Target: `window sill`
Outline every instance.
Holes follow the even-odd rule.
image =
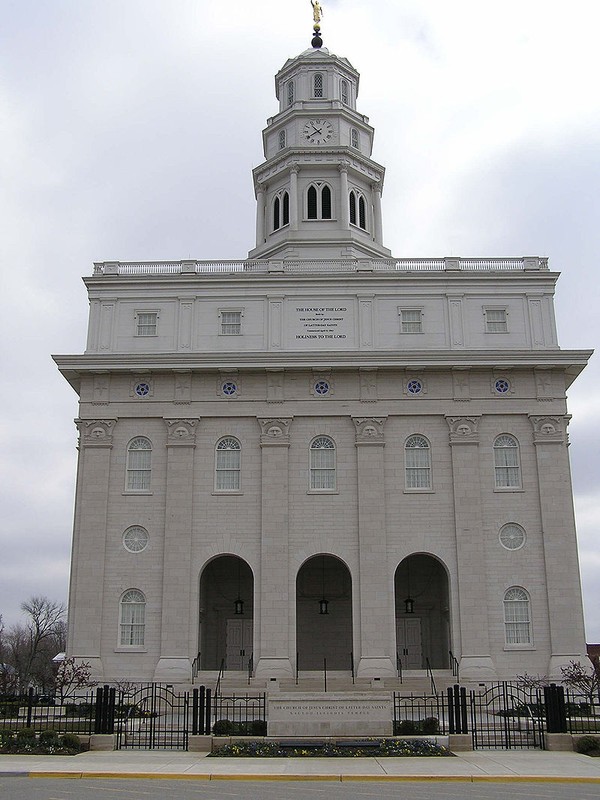
[[[122,492],[123,497],[124,496],[152,496],[154,492],[150,491],[142,491],[126,490]]]
[[[245,493],[240,490],[216,490],[211,493],[212,496],[241,496]]]
[[[310,489],[305,493],[308,495],[338,495],[340,494],[339,490],[335,489]]]
[[[503,649],[507,652],[514,651],[520,652],[523,651],[532,651],[536,650],[535,646],[531,644],[524,644],[522,645],[505,645]]]
[[[435,490],[430,488],[426,488],[422,489],[415,488],[413,489],[404,489],[402,494],[434,494]]]
[[[120,646],[115,648],[114,651],[116,653],[147,653],[148,651],[145,646],[137,646],[131,645],[133,646]]]
[[[495,493],[523,493],[526,491],[522,488],[512,487],[495,487],[494,490]]]

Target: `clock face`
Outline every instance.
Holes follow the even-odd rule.
[[[303,137],[311,144],[324,144],[330,141],[333,135],[333,126],[326,120],[318,119],[316,120],[309,120],[304,126],[302,130]]]

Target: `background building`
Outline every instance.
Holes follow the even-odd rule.
[[[588,361],[589,352],[559,350],[552,299],[557,276],[540,257],[393,259],[383,243],[381,200],[385,169],[372,160],[373,128],[356,107],[360,77],[350,63],[318,45],[287,61],[275,78],[279,109],[263,132],[265,162],[254,170],[257,207],[256,242],[247,259],[239,262],[99,263],[86,283],[91,301],[86,353],[56,358],[59,368],[80,395],[80,444],[69,618],[69,654],[91,661],[97,678],[188,682],[194,660],[204,670],[217,669],[224,658],[230,670],[253,668],[258,678],[291,675],[295,669],[356,669],[360,676],[394,676],[399,658],[405,670],[448,669],[457,657],[463,679],[484,680],[527,672],[557,675],[560,665],[585,653],[567,441],[566,389]]]

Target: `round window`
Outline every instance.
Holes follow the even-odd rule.
[[[224,395],[228,396],[232,396],[236,394],[237,390],[237,385],[233,382],[227,381],[222,384],[222,391]]]
[[[328,394],[330,387],[327,381],[322,380],[315,383],[314,388],[315,393],[322,396]]]
[[[147,546],[149,537],[147,532],[142,526],[131,526],[123,533],[123,545],[129,552],[136,553],[143,551]]]
[[[407,390],[409,394],[415,395],[421,393],[423,388],[423,383],[419,380],[413,379],[408,381],[407,386]]]
[[[525,531],[518,525],[512,523],[502,526],[499,536],[501,545],[509,550],[516,550],[521,548],[525,542]]]
[[[135,394],[140,397],[144,397],[148,395],[150,391],[150,387],[148,383],[145,382],[141,382],[135,385]]]
[[[504,379],[499,379],[495,381],[494,385],[496,393],[502,394],[506,394],[510,389],[510,384],[508,380]]]

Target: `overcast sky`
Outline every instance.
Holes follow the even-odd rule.
[[[0,426],[0,611],[8,624],[19,620],[19,603],[35,593],[66,601],[75,477],[77,397],[51,361],[50,354],[80,353],[85,347],[88,302],[80,276],[91,275],[93,260],[242,259],[254,245],[255,211],[251,169],[262,162],[261,129],[277,110],[272,77],[285,61],[310,46],[312,13],[309,0],[213,0],[0,0],[0,228],[2,380]],[[561,271],[556,304],[561,347],[593,349],[599,334],[600,173],[599,4],[596,0],[505,0],[499,4],[480,0],[324,0],[323,38],[330,51],[347,57],[362,75],[358,106],[376,128],[374,158],[387,169],[383,201],[385,243],[396,256],[550,256],[550,268]],[[600,357],[596,357],[569,391],[571,449],[588,641],[600,642],[600,401]]]

